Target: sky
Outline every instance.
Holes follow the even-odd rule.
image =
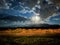
[[[23,27],[32,25],[45,24],[51,24],[55,25],[56,24],[60,25],[60,4],[59,6],[60,1],[58,0],[0,0],[0,27]],[[59,3],[58,4],[58,2],[59,2]]]

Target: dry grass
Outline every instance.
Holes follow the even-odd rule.
[[[50,36],[48,35],[60,34],[60,29],[24,29],[19,28],[15,29],[11,30],[13,29],[9,29],[4,31],[0,31],[0,35],[11,36],[48,36],[46,35]]]

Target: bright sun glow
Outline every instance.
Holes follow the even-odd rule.
[[[40,14],[38,14],[34,15],[32,18],[31,16],[31,21],[35,24],[39,24],[41,20],[40,16],[38,15]]]

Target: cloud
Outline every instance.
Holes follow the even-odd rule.
[[[36,8],[41,9],[41,6],[39,5],[35,5],[35,7],[38,7]]]
[[[41,6],[40,6],[40,0],[37,1],[37,4],[36,4],[31,8],[28,6],[27,5],[24,5],[24,3],[19,2],[20,5],[16,5],[16,6],[14,6],[14,7],[10,8],[11,5],[13,4],[9,4],[9,3],[5,2],[5,7],[3,8],[8,9],[7,11],[5,10],[5,13],[7,13],[7,14],[12,14],[13,15],[19,16],[20,15],[20,16],[24,16],[25,17],[25,16],[28,17],[28,18],[31,17],[31,15],[34,16],[39,13],[39,15],[41,14],[39,13],[40,12]],[[31,25],[31,24],[34,24],[34,21],[31,22],[31,20],[28,21],[25,21],[25,22],[20,22],[20,21],[18,21],[16,22],[15,20],[14,22],[11,22],[10,23],[5,21],[4,26],[25,26],[29,24]],[[39,24],[39,23],[44,23],[45,22],[40,20],[39,21],[38,20],[40,16],[39,17],[37,17],[37,19],[35,20],[35,22]],[[22,10],[15,10],[15,8],[19,7],[20,6],[22,8]],[[38,8],[39,9],[39,12],[38,11],[36,8]],[[9,10],[9,9],[11,9]],[[12,10],[12,9],[14,9]],[[30,16],[28,17],[28,16]],[[12,0],[13,1],[13,0]],[[9,5],[8,4],[9,4]],[[36,12],[37,11],[37,12]],[[38,12],[38,13],[37,12]],[[34,18],[34,17],[33,17]],[[38,21],[38,22],[37,21]]]
[[[40,7],[40,4],[38,4],[39,3],[41,2],[39,0],[37,1],[37,4],[34,5],[31,9],[29,6],[22,6],[22,5],[20,5],[23,9],[18,11],[23,14],[29,13],[28,15],[31,14],[31,15],[36,15],[37,12],[36,11],[38,11],[36,8],[38,8],[38,9],[42,8]],[[39,10],[40,11],[40,10]],[[38,13],[39,13],[39,12]]]
[[[10,6],[9,6],[10,4],[6,2],[5,0],[0,1],[0,9],[10,9]],[[9,4],[9,5],[8,4]]]
[[[51,24],[60,24],[60,13],[55,13],[51,16],[49,16],[46,20],[45,18],[46,23]]]
[[[40,0],[38,0],[37,3],[38,4],[40,4]]]
[[[34,5],[31,9],[28,5],[24,4],[28,2],[17,2],[20,4],[10,8],[11,4],[12,6],[13,4],[8,2],[8,1],[3,0],[4,4],[4,9],[11,9],[16,10],[14,9],[19,7],[23,9],[21,10],[17,9],[20,13],[24,14],[28,13],[32,13],[33,15],[37,12],[35,12],[37,6],[38,9],[42,8],[40,6],[40,0],[37,1],[37,5],[36,3],[35,6]],[[15,0],[10,0],[13,1]],[[37,9],[37,11],[38,11],[38,10]]]
[[[32,23],[32,25],[35,24],[44,24],[45,23],[40,16],[40,15],[41,14],[37,13],[30,18],[30,22],[27,23],[31,25]]]
[[[52,4],[54,3],[50,0],[45,0],[49,3],[47,4]]]
[[[27,26],[26,23],[27,22],[19,21],[4,21],[6,20],[0,22],[0,27],[23,27]]]
[[[53,14],[53,15],[48,17],[47,20],[49,21],[50,18],[53,17],[60,15],[60,14],[54,13]]]

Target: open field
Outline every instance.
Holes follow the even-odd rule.
[[[60,39],[58,38],[51,38],[47,37],[35,36],[24,36],[16,37],[12,37],[4,36],[6,37],[2,36],[0,38],[0,45],[60,45]]]
[[[60,36],[60,29],[24,29],[18,28],[16,29],[12,29],[4,30],[0,31],[0,45],[60,45],[60,38],[59,40]]]
[[[58,35],[60,34],[60,29],[24,29],[18,28],[16,29],[11,29],[0,31],[0,35],[11,36],[47,36],[59,34]]]

